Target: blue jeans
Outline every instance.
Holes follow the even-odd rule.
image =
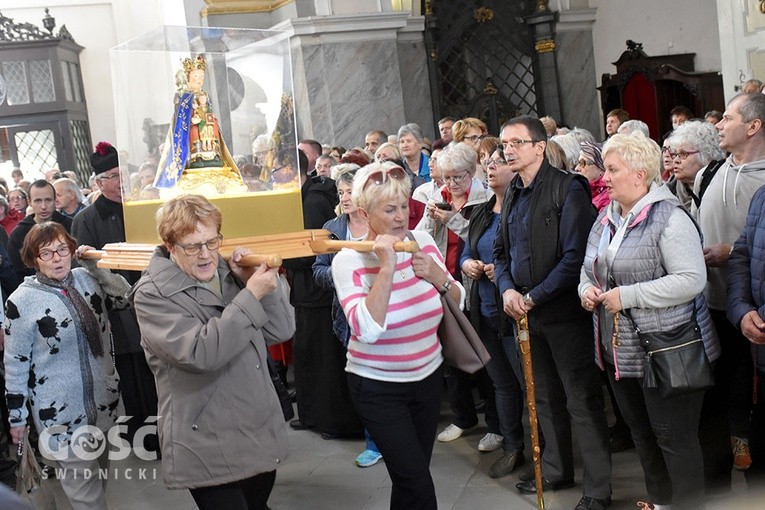
[[[371,437],[368,430],[367,431],[365,427],[364,433],[365,435],[365,444],[366,442],[365,449],[368,450],[373,451],[380,454],[379,450],[374,441]]]
[[[491,317],[481,316],[480,329],[480,336],[491,358],[486,368],[495,390],[495,399],[498,416],[498,426],[500,433],[503,437],[503,451],[508,452],[524,451],[524,431],[522,422],[524,399],[520,381],[517,375],[520,368],[515,347],[514,337],[501,338],[498,329],[498,317]]]

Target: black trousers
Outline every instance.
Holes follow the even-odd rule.
[[[437,508],[435,489],[429,468],[439,415],[443,374],[441,368],[421,381],[399,383],[374,380],[349,373],[348,380],[352,398],[363,423],[383,457],[392,482],[392,490],[390,506],[391,510],[433,510]]]
[[[267,503],[275,481],[276,471],[270,471],[247,479],[217,486],[190,489],[191,494],[200,510],[268,510]]]
[[[584,495],[597,498],[608,498],[611,494],[611,460],[608,445],[608,428],[605,414],[601,381],[595,361],[593,332],[590,320],[585,314],[569,321],[552,323],[539,320],[533,312],[529,315],[530,343],[539,425],[543,432],[546,444],[542,457],[543,476],[554,482],[568,482],[574,479],[572,428],[577,435],[584,466],[583,487]]]
[[[606,363],[609,379],[619,406],[632,435],[644,474],[649,501],[655,504],[672,504],[674,508],[701,508],[704,498],[703,462],[698,435],[693,432],[698,429],[703,397],[703,392],[699,391],[683,395],[666,398],[661,397],[657,389],[642,389],[642,378],[623,378],[615,381],[613,365]]]
[[[710,314],[713,320],[720,342],[721,354],[714,366],[715,386],[706,391],[701,412],[702,419],[699,425],[699,436],[701,444],[707,493],[722,493],[729,492],[731,488],[731,474],[733,467],[733,457],[730,440],[730,435],[749,439],[751,430],[751,415],[753,404],[753,380],[754,370],[749,341],[728,321],[724,311],[710,309]]]

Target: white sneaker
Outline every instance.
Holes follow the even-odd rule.
[[[450,424],[443,430],[438,434],[437,439],[440,442],[449,442],[457,439],[462,436],[466,432],[471,431],[477,427],[477,424],[467,429],[463,429],[453,424]]]
[[[492,452],[497,450],[502,447],[503,440],[503,436],[496,434],[492,433],[488,433],[478,442],[478,450],[482,452]]]

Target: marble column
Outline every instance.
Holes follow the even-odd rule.
[[[598,96],[593,46],[592,29],[596,14],[596,9],[585,8],[576,10],[561,11],[556,29],[556,37],[557,65],[559,81],[559,92],[561,111],[561,121],[571,127],[578,126],[589,130],[599,139],[604,136],[600,120]]]
[[[423,19],[399,13],[338,15],[287,20],[273,27],[290,32],[298,132],[300,138],[313,138],[323,143],[348,147],[363,145],[364,133],[378,128],[392,135],[406,122],[416,122],[422,126],[428,136],[433,137],[432,112],[422,31]]]
[[[286,31],[290,39],[297,128],[299,138],[313,138],[323,143],[348,147],[363,145],[365,132],[378,129],[394,135],[400,126],[409,122],[417,122],[430,139],[434,139],[433,117],[424,40],[424,17],[410,12],[393,12],[389,3],[332,0],[250,1],[241,0],[240,5],[228,12],[223,8],[205,11],[201,19],[204,26],[219,26],[281,30]],[[381,12],[352,12],[373,10],[372,4],[384,6]],[[244,4],[253,7],[251,12],[242,11]],[[214,1],[215,5],[227,6],[228,2]]]

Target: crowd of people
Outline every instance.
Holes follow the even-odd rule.
[[[284,261],[284,270],[243,264],[248,251],[238,247],[227,261],[220,256],[222,216],[217,207],[202,196],[183,195],[164,202],[156,217],[160,241],[146,272],[106,272],[82,257],[85,251],[124,240],[123,191],[148,186],[157,167],[150,161],[122,180],[116,148],[102,142],[90,158],[95,172],[87,199],[75,177],[54,172],[29,184],[15,171],[13,188],[0,181],[0,280],[6,304],[4,316],[6,411],[0,436],[0,480],[12,484],[14,473],[4,440],[22,441],[28,421],[39,434],[53,425],[64,425],[43,447],[66,451],[57,465],[95,470],[109,459],[81,462],[68,445],[77,426],[87,424],[106,430],[123,414],[130,415],[129,435],[148,417],[159,415],[159,440],[145,445],[161,454],[166,486],[190,490],[199,508],[265,509],[279,465],[287,455],[283,373],[278,375],[268,345],[291,340],[297,417],[288,422],[293,429],[318,433],[325,439],[365,437],[356,465],[365,468],[383,461],[392,481],[391,509],[436,508],[436,492],[429,466],[434,443],[456,441],[477,427],[482,412],[488,429],[475,446],[481,452],[501,451],[487,471],[493,479],[517,474],[517,491],[534,495],[537,489],[523,422],[525,382],[517,348],[518,322],[528,319],[540,440],[543,490],[552,491],[575,486],[574,435],[583,465],[582,496],[575,510],[603,510],[611,505],[613,479],[610,453],[635,447],[645,480],[645,493],[632,495],[645,508],[701,508],[707,495],[730,491],[732,469],[749,470],[755,460],[749,445],[761,435],[751,416],[765,373],[765,295],[763,287],[765,213],[765,96],[758,90],[735,95],[722,113],[713,111],[698,119],[683,105],[668,111],[673,128],[653,141],[648,125],[623,110],[608,111],[603,142],[583,128],[560,128],[554,119],[520,116],[506,121],[495,134],[478,118],[442,119],[438,124],[440,138],[431,144],[418,124],[405,123],[394,136],[375,129],[351,150],[306,139],[299,142],[298,162],[305,229],[327,228],[338,240],[370,243],[372,252],[354,250]],[[648,339],[669,337],[690,324],[699,362],[711,372],[715,383],[669,392],[655,372]],[[445,298],[460,303],[491,356],[484,370],[469,375],[444,361],[438,334]],[[74,508],[106,508],[101,481],[74,478],[60,481]],[[442,397],[450,404],[450,424],[437,431]],[[415,254],[395,249],[402,241],[417,241]]]

